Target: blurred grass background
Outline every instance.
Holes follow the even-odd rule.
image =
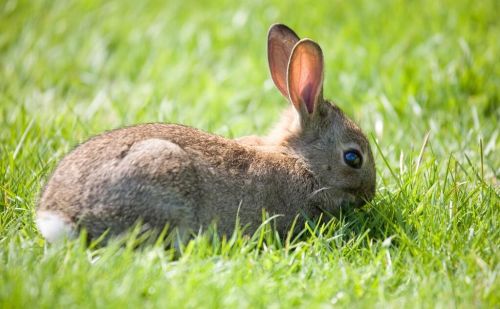
[[[321,1],[305,3],[297,1],[84,1],[4,1],[0,5],[0,303],[4,308],[38,304],[44,307],[59,305],[114,306],[126,305],[243,306],[372,305],[397,307],[401,305],[457,307],[499,306],[499,223],[498,176],[500,172],[498,145],[500,110],[500,28],[499,1]],[[377,199],[366,210],[347,220],[334,220],[332,229],[295,243],[293,252],[273,240],[267,249],[241,238],[224,253],[224,245],[198,239],[179,261],[173,262],[168,250],[124,251],[120,247],[91,251],[75,244],[46,248],[34,225],[33,216],[37,194],[58,160],[74,146],[101,131],[136,123],[161,121],[186,124],[229,137],[266,132],[287,104],[273,85],[267,69],[266,36],[271,23],[284,22],[302,36],[319,42],[325,54],[326,76],[324,93],[348,113],[380,147],[376,152],[379,179]],[[430,137],[421,158],[421,148],[428,132]],[[391,246],[391,239],[398,239],[398,246]]]

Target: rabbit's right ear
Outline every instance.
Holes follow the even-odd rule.
[[[324,66],[322,50],[318,44],[309,39],[303,39],[294,46],[288,67],[287,80],[289,96],[291,102],[294,106],[301,116],[311,116],[317,111],[319,106],[323,101],[322,92],[323,84]],[[310,117],[305,117],[305,119]]]
[[[282,24],[273,24],[269,30],[268,35],[268,62],[271,76],[276,86],[282,94],[287,100],[289,96],[287,88],[287,69],[289,60],[293,49],[295,45],[299,40],[299,38],[293,30]]]

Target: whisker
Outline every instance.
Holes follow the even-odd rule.
[[[314,191],[310,194],[308,198],[309,198],[309,199],[313,197],[319,193],[323,191],[331,189],[331,187],[324,187],[320,188]]]

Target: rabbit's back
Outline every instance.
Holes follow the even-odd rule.
[[[69,222],[85,228],[92,238],[108,230],[113,235],[128,229],[140,218],[147,227],[163,228],[165,224],[187,230],[194,230],[218,220],[220,231],[227,234],[232,231],[237,213],[245,224],[249,224],[252,231],[262,221],[262,208],[273,208],[282,215],[294,216],[298,213],[286,208],[288,203],[275,193],[286,192],[293,181],[282,183],[278,174],[290,174],[298,168],[296,160],[277,153],[261,153],[230,140],[189,127],[169,124],[146,124],[108,132],[93,138],[78,147],[61,161],[41,196],[39,212],[50,211],[64,215]],[[303,178],[297,178],[302,186]]]

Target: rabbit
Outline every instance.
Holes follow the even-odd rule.
[[[264,211],[275,217],[274,226],[279,234],[286,235],[295,219],[298,226],[325,213],[337,214],[343,209],[361,207],[374,197],[376,181],[375,164],[369,142],[358,126],[336,106],[323,98],[324,61],[321,46],[309,39],[300,39],[290,28],[281,24],[271,25],[268,35],[268,58],[272,79],[280,92],[291,104],[279,123],[267,137],[250,136],[232,140],[183,125],[158,123],[143,124],[113,130],[94,137],[76,148],[61,160],[41,193],[36,213],[37,226],[48,243],[75,236],[84,228],[92,240],[104,234],[108,237],[122,234],[140,221],[146,230],[161,230],[167,225],[186,237],[215,223],[220,235],[231,235],[238,220],[246,233],[253,233],[261,225]]]

